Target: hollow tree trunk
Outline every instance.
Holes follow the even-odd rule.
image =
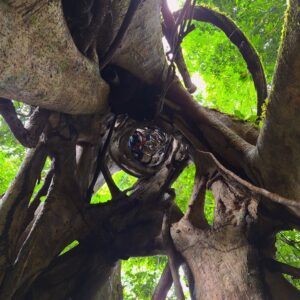
[[[181,139],[172,141],[172,147],[163,155],[167,157],[163,168],[154,167],[148,177],[141,178],[136,189],[130,196],[120,192],[110,203],[92,207],[87,196],[91,180],[95,175],[100,154],[105,158],[105,152],[95,151],[104,143],[104,134],[111,126],[106,126],[103,133],[87,139],[83,119],[76,121],[69,116],[63,116],[59,128],[52,128],[44,143],[29,153],[13,185],[0,202],[0,299],[121,299],[119,271],[115,266],[118,259],[162,252],[163,247],[158,238],[164,213],[174,195],[169,188],[186,164],[186,158],[180,146]],[[61,1],[12,0],[0,2],[1,41],[0,46],[0,92],[3,97],[17,99],[29,104],[73,114],[106,113],[107,107],[108,86],[99,76],[98,65],[80,55],[73,42],[65,22]],[[263,226],[261,211],[257,209],[259,199],[236,184],[213,176],[209,181],[217,203],[214,222],[211,228],[190,223],[184,218],[172,227],[171,232],[175,246],[190,267],[195,282],[194,299],[299,299],[299,293],[282,280],[281,276],[267,271],[263,262],[265,254],[274,255],[274,228],[268,232]],[[166,120],[184,134],[196,151],[210,150],[239,173],[273,190],[292,197],[298,194],[290,186],[297,187],[287,162],[267,153],[274,152],[273,141],[283,134],[271,121],[288,120],[289,141],[294,141],[299,126],[290,126],[290,112],[282,120],[281,109],[272,98],[277,99],[282,86],[277,81],[271,98],[271,110],[266,125],[255,148],[257,133],[249,137],[248,130],[238,133],[232,126],[215,119],[218,113],[212,113],[196,104],[177,83],[173,82],[168,91],[164,111]],[[162,52],[159,1],[151,0],[142,3],[127,33],[126,37],[111,61],[125,68],[148,83],[154,83],[162,78],[165,58]],[[289,15],[285,37],[290,59],[283,59],[285,65],[279,64],[277,79],[281,81],[286,70],[292,75],[286,77],[290,84],[284,84],[290,93],[284,93],[297,104],[297,84],[299,60],[299,21],[299,1],[291,0]],[[47,200],[41,204],[38,199],[26,210],[48,154],[53,158],[53,178],[47,189]],[[108,15],[113,17],[113,25],[107,26],[108,32],[117,32],[129,1],[115,1],[109,7]],[[274,162],[283,161],[283,168],[276,168],[286,180],[282,180],[284,188],[278,189],[278,182],[274,181]],[[115,155],[130,171],[134,166],[124,159],[123,150],[127,149],[129,135],[125,131],[124,146],[119,156]],[[62,249],[74,239],[80,240],[80,245],[69,253],[59,256]],[[296,145],[288,162],[296,165],[298,154]],[[262,160],[254,156],[253,162],[248,159],[257,149]],[[252,164],[257,167],[260,172],[253,171]],[[258,172],[262,180],[255,180]],[[274,151],[281,157],[283,151]],[[79,156],[77,149],[81,147],[82,151]],[[136,169],[142,174],[142,167]],[[269,220],[276,226],[276,220]],[[284,168],[290,176],[285,176]]]

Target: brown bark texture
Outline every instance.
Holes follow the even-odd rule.
[[[300,4],[298,0],[290,0],[284,32],[265,122],[262,129],[201,105],[189,94],[193,90],[180,47],[181,40],[192,30],[191,20],[208,22],[220,28],[240,50],[253,78],[258,100],[258,114],[267,95],[265,78],[259,56],[235,23],[222,14],[187,0],[182,10],[172,15],[164,1],[150,0],[61,0],[9,0],[0,2],[0,112],[17,140],[29,149],[16,177],[0,202],[0,299],[97,299],[122,300],[121,260],[137,256],[166,255],[169,261],[151,299],[164,300],[173,282],[178,299],[185,299],[178,270],[183,264],[192,299],[299,299],[300,292],[286,281],[282,274],[299,275],[299,270],[275,261],[275,235],[282,229],[300,229],[299,149],[300,55]],[[193,192],[186,212],[181,212],[176,203],[176,195],[172,185],[187,165],[193,161],[196,167]],[[114,182],[112,174],[121,169],[139,179],[129,190],[122,191]],[[19,119],[11,99],[31,105],[33,113],[25,127]],[[209,189],[213,192],[215,203],[214,222],[209,226],[204,213],[205,194]],[[91,205],[91,199],[105,181],[111,193],[111,201]],[[163,34],[168,40],[173,58],[167,61],[162,44]],[[175,63],[189,91],[183,87],[175,73]],[[74,240],[79,244],[67,252],[61,253]],[[41,177],[43,168],[48,168],[46,177]],[[45,166],[47,157],[51,159],[51,167]]]

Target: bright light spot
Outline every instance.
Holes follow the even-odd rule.
[[[181,8],[179,4],[179,1],[177,0],[167,0],[167,2],[171,12],[174,12],[180,9]]]
[[[194,95],[196,95],[200,93],[202,94],[204,98],[207,96],[206,88],[206,84],[202,77],[199,73],[193,73],[193,75],[191,77],[192,82],[196,85],[197,89]]]

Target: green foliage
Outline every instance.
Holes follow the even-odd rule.
[[[124,299],[129,300],[142,300],[151,299],[155,288],[159,281],[160,277],[167,262],[166,257],[162,256],[153,256],[151,257],[131,258],[128,260],[122,262],[122,280]],[[181,268],[179,274],[181,278],[183,290],[185,295],[185,299],[189,300],[190,298],[188,287],[182,270]],[[167,300],[175,300],[177,299],[173,285],[167,296]]]
[[[175,190],[176,194],[176,203],[180,209],[184,212],[187,210],[188,203],[193,190],[194,179],[195,173],[195,165],[191,162],[188,167],[186,167],[172,186]],[[214,199],[212,193],[208,190],[205,197],[205,216],[209,224],[212,224],[214,212],[214,205],[215,207]]]
[[[17,172],[25,156],[25,150],[23,146],[18,143],[12,134],[7,125],[2,117],[0,117],[0,196],[6,191]],[[14,101],[15,108],[22,122],[26,122],[28,118],[28,113],[30,112],[30,108],[28,105]]]
[[[23,147],[17,143],[15,139],[9,130],[8,126],[7,126],[2,118],[0,118],[0,196],[5,192],[16,175],[19,167],[22,161],[25,156],[25,152]]]
[[[108,187],[106,183],[102,185],[102,186],[98,191],[98,192],[94,194],[92,198],[90,203],[93,204],[97,204],[106,202],[110,200],[111,198],[111,194]]]
[[[124,299],[128,300],[145,299],[151,299],[154,289],[158,282],[161,274],[166,263],[166,258],[161,256],[154,256],[156,257],[135,258],[131,258],[128,260],[122,262],[122,284],[124,288]]]
[[[45,164],[41,173],[41,177],[39,183],[38,181],[34,189],[31,199],[30,200],[30,204],[33,201],[36,195],[42,186],[43,186],[45,178],[50,168],[51,164],[51,160],[48,156],[45,163]],[[42,196],[40,199],[41,203],[42,202],[46,200],[46,196]]]
[[[204,210],[205,216],[207,220],[210,225],[213,223],[214,212],[215,206],[215,201],[213,195],[211,191],[207,191],[205,197],[205,205]]]
[[[300,268],[300,232],[296,230],[292,230],[290,231],[283,231],[277,234],[276,241],[276,246],[277,250],[276,255],[276,259],[281,262],[295,267]],[[300,290],[300,279],[295,279],[288,275],[284,276],[296,287]]]
[[[205,83],[206,88],[199,92],[196,96],[197,100],[202,104],[236,116],[241,119],[247,120],[251,120],[255,119],[256,111],[256,93],[251,76],[243,59],[238,50],[228,39],[225,34],[211,25],[197,22],[196,29],[186,37],[182,45],[188,68],[191,74],[197,74],[201,76]],[[270,84],[272,79],[279,43],[286,5],[286,0],[272,1],[259,0],[255,1],[243,1],[229,0],[225,1],[217,0],[208,0],[197,3],[217,7],[220,11],[225,13],[232,18],[246,35],[257,50],[264,66],[268,84]]]
[[[120,189],[124,191],[125,190],[133,186],[137,179],[136,177],[132,176],[121,170],[121,171],[115,173],[112,177],[115,182]],[[91,200],[91,204],[103,203],[108,201],[111,199],[111,195],[108,187],[106,183],[105,183],[92,198]]]
[[[188,203],[189,200],[193,190],[193,186],[195,173],[195,166],[192,162],[188,167],[187,166],[171,187],[175,189],[176,195],[176,203],[178,206],[182,211],[186,211]]]
[[[75,240],[73,242],[68,245],[63,249],[59,255],[60,256],[64,254],[74,248],[79,245],[79,241]]]

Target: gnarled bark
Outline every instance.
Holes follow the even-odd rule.
[[[289,198],[300,199],[299,176],[299,154],[300,152],[298,140],[299,134],[299,118],[300,88],[299,83],[300,71],[300,26],[299,22],[300,14],[300,2],[292,0],[289,5],[284,32],[272,89],[269,99],[269,103],[266,115],[266,120],[259,137],[255,151],[253,153],[253,164],[261,185],[272,191],[280,194]],[[299,217],[300,213],[299,209],[293,209],[294,213]]]
[[[97,65],[80,54],[76,48],[65,22],[60,0],[50,2],[46,1],[9,1],[0,3],[0,54],[0,95],[5,98],[18,100],[30,104],[56,111],[78,114],[101,112],[107,111],[107,104],[108,86],[100,77]]]
[[[14,131],[28,146],[38,146],[29,152],[19,173],[0,203],[0,299],[49,299],[48,291],[54,299],[79,299],[121,299],[118,260],[136,256],[167,254],[179,298],[183,299],[177,267],[183,260],[189,266],[194,282],[193,299],[216,299],[227,298],[248,299],[283,298],[296,299],[300,294],[284,281],[279,271],[271,268],[264,261],[274,261],[274,236],[279,229],[299,226],[299,203],[291,198],[298,198],[298,129],[297,102],[299,98],[299,1],[291,0],[281,54],[277,69],[265,126],[261,131],[250,125],[198,105],[176,78],[166,88],[166,62],[161,43],[160,2],[155,0],[131,2],[121,1],[85,2],[94,21],[88,27],[96,26],[92,32],[73,23],[76,16],[69,1],[45,1],[21,0],[0,2],[0,96],[60,112],[51,114],[46,127],[40,119],[33,140],[29,132],[20,125],[12,109],[3,113]],[[135,122],[123,116],[115,116],[116,124],[111,124],[112,115],[107,114],[108,85],[100,78],[101,58],[106,64],[107,59],[138,77],[146,87],[156,83],[167,89],[162,110],[157,112],[158,117],[148,122]],[[183,216],[174,202],[176,196],[171,186],[191,159],[196,163],[197,169],[189,211]],[[121,168],[138,177],[137,183],[129,191],[120,191],[111,177],[110,170]],[[265,83],[261,65],[256,54],[249,44],[251,60],[248,66],[253,72],[260,100],[265,97]],[[209,227],[203,212],[206,188],[212,190],[216,200],[214,224]],[[112,195],[111,201],[90,205],[91,198],[105,178]],[[40,190],[28,208],[36,183],[39,179],[47,155],[52,158],[53,165]],[[128,7],[138,7],[124,30],[122,26]],[[61,251],[74,240],[79,240],[79,245],[61,256]],[[235,27],[231,22],[225,30],[232,40]],[[168,210],[170,222],[162,222]],[[46,195],[46,202],[40,202],[41,195]],[[136,130],[140,136],[131,140]],[[200,19],[198,8],[193,15]],[[290,107],[283,107],[283,103],[290,103]]]

